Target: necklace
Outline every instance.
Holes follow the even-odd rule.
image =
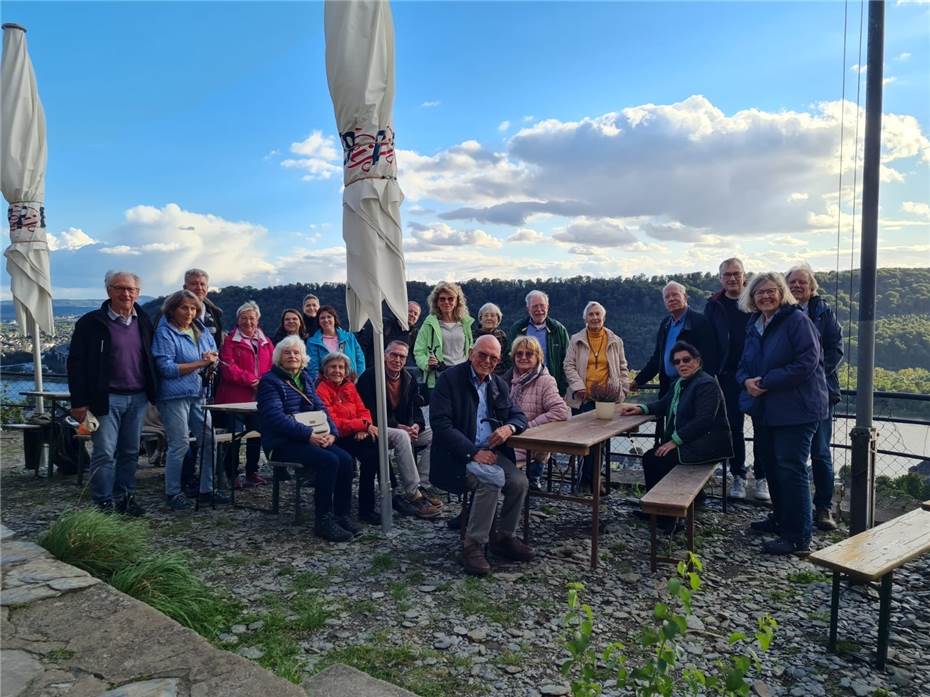
[[[595,368],[598,367],[599,356],[606,344],[607,339],[606,334],[602,329],[601,331],[598,346],[595,348],[594,342],[590,331],[587,331],[587,336],[590,348],[595,358]]]

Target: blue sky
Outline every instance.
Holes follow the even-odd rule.
[[[860,5],[850,3],[844,65],[844,3],[552,3],[395,2],[397,89],[394,112],[409,277],[416,279],[650,274],[713,269],[721,258],[740,253],[752,268],[778,268],[806,258],[818,269],[834,268],[838,214],[843,249],[853,228],[853,167]],[[54,288],[60,297],[97,296],[103,271],[114,266],[141,271],[147,293],[176,287],[183,268],[195,265],[210,269],[215,285],[344,281],[344,252],[341,239],[340,158],[325,73],[321,3],[304,2],[4,2],[3,20],[24,24],[49,125],[47,204]],[[889,2],[886,9],[885,78],[886,144],[882,190],[881,265],[930,265],[930,4]],[[840,117],[845,114],[844,190],[837,204]],[[849,104],[840,104],[843,77]]]

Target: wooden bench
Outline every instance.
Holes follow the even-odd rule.
[[[901,565],[930,551],[930,510],[917,509],[812,554],[808,558],[812,563],[831,569],[833,573],[829,638],[830,651],[836,651],[840,587],[840,579],[843,574],[859,582],[881,581],[876,664],[879,669],[884,669],[887,658],[890,624],[890,613],[893,571]]]
[[[19,431],[23,433],[23,440],[24,454],[28,446],[27,442],[28,433],[33,433],[48,427],[39,424],[27,423],[8,423],[2,425],[2,430]],[[41,459],[38,455],[34,471],[35,477],[40,477]],[[53,473],[53,465],[50,455],[47,464],[48,471],[46,476],[50,479]],[[27,466],[27,470],[32,468]]]
[[[267,464],[272,468],[272,497],[271,508],[266,511],[278,515],[280,507],[280,485],[283,480],[283,474],[288,473],[294,482],[295,496],[295,516],[294,521],[296,525],[302,522],[302,509],[301,488],[314,486],[314,477],[304,467],[301,463],[269,460]]]
[[[694,552],[694,502],[716,470],[717,463],[703,465],[678,465],[645,494],[640,501],[642,510],[650,516],[650,562],[652,572],[657,571],[657,561],[677,563],[679,559],[657,556],[657,515],[663,515],[686,519],[687,529],[687,547],[690,552]]]

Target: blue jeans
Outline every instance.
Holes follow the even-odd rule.
[[[813,500],[815,509],[831,509],[834,490],[834,474],[831,449],[830,445],[832,438],[832,422],[833,408],[831,405],[828,417],[817,424],[817,429],[813,435],[811,447],[811,463],[813,476],[814,490]]]
[[[189,434],[195,438],[199,447],[203,453],[199,493],[212,492],[214,448],[210,416],[204,409],[204,399],[200,397],[189,397],[162,401],[157,404],[166,433],[167,445],[165,473],[165,493],[169,499],[181,492],[181,474],[184,458],[189,448],[188,438]],[[207,441],[202,442],[205,432]],[[200,465],[201,458],[197,457]]]
[[[131,494],[135,488],[135,475],[139,454],[141,434],[148,401],[144,392],[129,394],[109,393],[109,412],[104,415],[96,415],[99,421],[99,427],[92,435],[93,448],[90,463],[90,483],[91,495],[95,503],[100,503]]]
[[[766,454],[767,476],[775,520],[779,527],[781,537],[795,544],[805,544],[810,542],[812,527],[812,514],[810,482],[807,472],[807,461],[810,456],[812,438],[820,422],[815,422],[786,426],[764,426],[756,422],[754,437],[756,446]]]

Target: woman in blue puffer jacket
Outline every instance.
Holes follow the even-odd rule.
[[[157,407],[166,431],[165,493],[169,508],[177,511],[192,506],[181,491],[181,473],[184,457],[189,447],[188,436],[192,434],[203,454],[199,490],[201,497],[210,495],[213,487],[213,467],[212,456],[205,456],[213,453],[212,432],[208,415],[205,410],[204,380],[201,371],[214,369],[218,361],[217,347],[211,334],[198,318],[203,307],[197,296],[188,290],[181,290],[168,297],[162,307],[162,315],[154,336],[152,353],[160,379],[157,394]],[[217,503],[228,503],[229,498],[217,492],[212,500]]]
[[[806,465],[810,454],[812,438],[819,424],[828,415],[828,395],[823,366],[823,356],[819,334],[811,321],[799,307],[781,273],[769,272],[755,275],[740,297],[740,309],[752,313],[747,325],[746,339],[736,377],[743,390],[740,396],[740,408],[751,416],[754,432],[754,457],[765,467],[773,508],[773,516],[751,524],[753,531],[778,534],[778,539],[765,543],[764,552],[775,554],[803,554],[809,552],[812,524],[811,490]]]

